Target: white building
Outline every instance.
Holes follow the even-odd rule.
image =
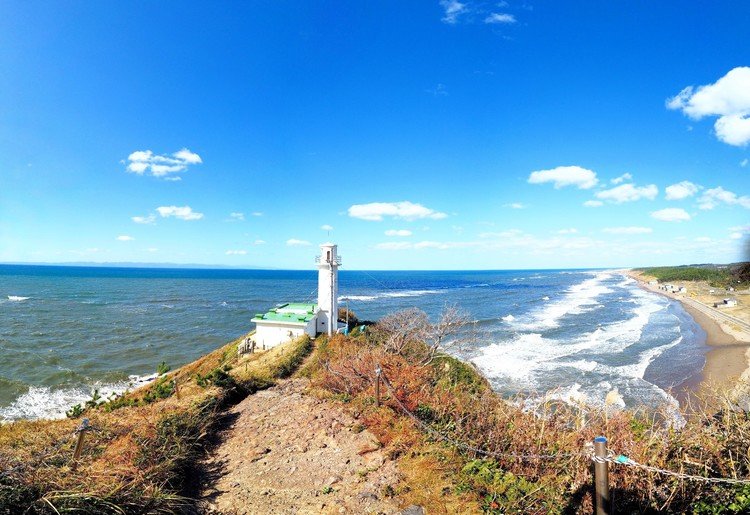
[[[321,244],[321,255],[316,258],[318,269],[318,304],[304,303],[289,303],[281,304],[264,314],[257,314],[252,320],[256,325],[256,332],[253,338],[256,347],[262,349],[268,349],[305,334],[314,337],[318,334],[324,333],[330,336],[338,331],[338,269],[341,264],[341,259],[337,252],[337,245],[330,243]]]

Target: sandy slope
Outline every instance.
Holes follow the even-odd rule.
[[[234,418],[230,428],[221,435],[221,443],[205,464],[214,479],[204,488],[203,496],[210,504],[210,511],[228,514],[263,513],[398,513],[397,503],[383,495],[389,485],[395,486],[398,480],[396,465],[387,458],[370,431],[361,431],[355,420],[334,402],[323,401],[304,393],[307,383],[304,379],[285,380],[275,387],[250,396],[231,410],[229,418]]]

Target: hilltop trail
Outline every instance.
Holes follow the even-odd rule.
[[[273,387],[250,396],[229,410],[230,426],[220,434],[220,442],[204,465],[210,477],[202,492],[210,513],[235,514],[264,513],[272,514],[305,513],[399,513],[395,500],[383,497],[386,486],[398,484],[398,475],[395,463],[387,458],[373,434],[366,430],[360,431],[356,421],[339,406],[304,393],[309,382],[304,379],[283,380]]]

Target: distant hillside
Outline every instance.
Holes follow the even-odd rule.
[[[708,281],[712,286],[723,287],[739,284],[746,285],[750,285],[750,262],[743,263],[723,264],[704,264],[688,265],[668,267],[657,267],[639,268],[637,270],[655,278],[660,281]]]

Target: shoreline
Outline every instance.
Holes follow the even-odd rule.
[[[692,395],[708,394],[715,391],[722,391],[736,387],[742,377],[750,375],[750,333],[734,330],[728,330],[723,327],[722,320],[712,315],[709,309],[704,310],[698,308],[677,295],[671,295],[647,283],[641,274],[632,270],[623,270],[624,274],[634,279],[643,290],[680,302],[683,308],[703,330],[706,334],[706,344],[709,348],[705,355],[705,363],[702,369],[697,371],[676,388],[675,394],[681,405]]]

